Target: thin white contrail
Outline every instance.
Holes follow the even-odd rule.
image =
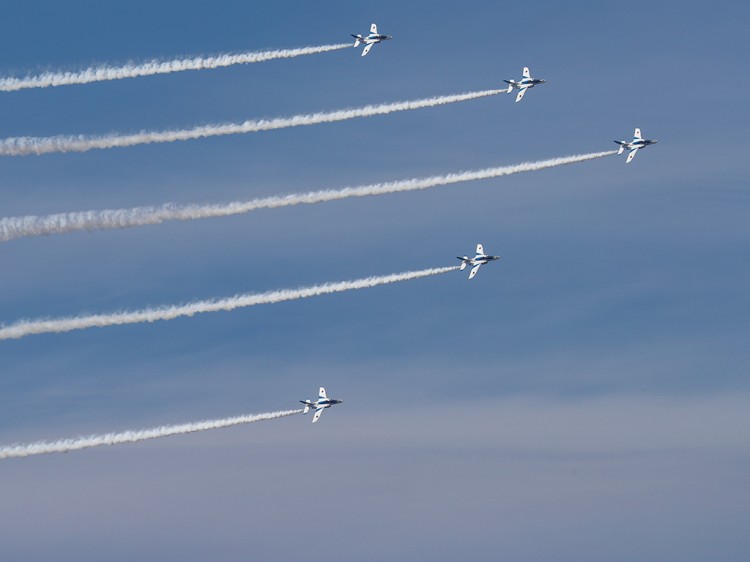
[[[113,134],[97,136],[77,135],[68,135],[48,137],[12,137],[0,140],[0,156],[18,156],[65,152],[84,152],[95,149],[105,149],[155,143],[163,143],[234,134],[242,134],[286,128],[334,122],[456,103],[499,94],[507,90],[488,90],[441,96],[331,111],[267,119],[249,120],[239,123],[214,124],[179,130],[146,131],[130,134]]]
[[[102,314],[47,319],[23,320],[8,325],[0,326],[0,340],[17,339],[31,335],[49,333],[59,333],[90,328],[170,320],[202,313],[224,311],[264,304],[270,304],[347,291],[367,288],[437,275],[456,270],[458,266],[452,266],[378,276],[374,276],[356,280],[329,283],[304,288],[280,290],[256,294],[240,294],[229,298],[205,300],[184,304]]]
[[[235,65],[261,62],[275,59],[290,58],[339,50],[351,47],[351,43],[337,44],[288,49],[238,53],[233,54],[229,53],[206,57],[178,58],[170,60],[153,60],[141,63],[127,63],[121,66],[105,65],[91,67],[76,71],[45,72],[37,75],[28,75],[24,77],[0,77],[0,91],[16,91],[26,89],[81,84],[171,73],[192,70],[213,69]]]
[[[0,242],[26,237],[68,233],[85,230],[89,231],[115,229],[157,224],[172,220],[190,220],[241,214],[261,209],[276,208],[301,204],[313,204],[355,197],[363,197],[426,189],[439,186],[492,178],[576,163],[611,155],[617,151],[602,152],[562,157],[513,165],[420,178],[416,178],[359,186],[269,197],[223,204],[204,204],[184,205],[169,203],[157,206],[138,207],[126,209],[94,210],[54,214],[43,216],[27,216],[0,218]]]
[[[138,430],[131,430],[118,433],[111,433],[78,437],[49,442],[43,441],[27,444],[19,444],[0,447],[0,459],[14,458],[51,453],[64,453],[98,446],[131,443],[158,438],[222,428],[261,421],[275,419],[302,413],[302,409],[289,410],[241,416],[174,425],[162,426],[150,429]]]

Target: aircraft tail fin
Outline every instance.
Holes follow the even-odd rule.
[[[355,48],[359,46],[361,42],[363,36],[359,35],[350,34],[351,36],[355,38],[355,42],[354,46]]]
[[[466,268],[468,259],[470,259],[466,256],[462,257],[458,257],[456,258],[462,261],[460,268],[460,271],[462,271]]]
[[[303,413],[304,414],[308,413],[310,409],[310,404],[306,401],[299,401],[305,405]]]
[[[624,152],[624,146],[620,144],[617,154],[620,155]]]

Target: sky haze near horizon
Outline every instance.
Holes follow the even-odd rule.
[[[526,67],[548,83],[529,91],[520,104],[505,96],[346,122],[153,146],[0,159],[2,217],[179,202],[219,202],[433,175],[611,149],[637,127],[660,144],[643,149],[627,167],[622,156],[509,177],[427,190],[131,229],[23,239],[0,244],[4,266],[0,282],[0,321],[130,309],[452,265],[478,243],[504,259],[485,266],[469,284],[464,272],[336,295],[162,322],[0,341],[0,445],[294,408],[322,385],[345,403],[327,412],[315,427],[303,416],[145,443],[0,462],[2,556],[14,560],[130,560],[134,559],[489,560],[744,560],[750,552],[749,312],[748,79],[744,4],[662,3],[656,5],[463,2],[302,3],[136,2],[10,3],[0,26],[0,74],[5,76],[110,63],[338,43],[376,23],[393,38],[361,58],[357,49],[221,69],[0,94],[0,136],[122,133],[306,113],[494,88]]]

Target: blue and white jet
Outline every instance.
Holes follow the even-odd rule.
[[[536,85],[547,82],[543,79],[533,79],[530,75],[529,67],[523,67],[523,78],[517,82],[512,79],[503,81],[509,84],[507,91],[509,95],[514,89],[518,89],[519,91],[515,101],[520,102],[528,89],[533,87]]]
[[[482,244],[477,244],[476,250],[476,254],[474,258],[470,258],[466,256],[460,257],[456,257],[462,262],[459,270],[463,271],[468,264],[473,266],[470,272],[468,279],[472,279],[476,274],[481,266],[491,261],[499,260],[500,256],[485,255]]]
[[[339,404],[343,402],[343,400],[331,399],[328,398],[324,387],[320,387],[318,400],[314,402],[309,400],[301,400],[299,401],[305,405],[303,415],[309,412],[311,408],[315,408],[315,413],[312,422],[313,423],[318,421],[324,409],[329,408],[333,405]]]
[[[383,35],[378,33],[377,27],[376,23],[372,23],[369,36],[364,37],[359,34],[351,34],[351,36],[355,38],[354,48],[358,47],[360,44],[364,44],[365,46],[361,54],[362,57],[366,56],[374,44],[379,43],[379,42],[392,39],[392,37],[388,35]]]
[[[630,151],[625,162],[630,163],[638,150],[646,146],[657,143],[657,140],[653,140],[643,139],[639,128],[635,128],[634,137],[632,141],[613,141],[617,144],[620,145],[617,154],[619,155],[623,153],[626,148]]]

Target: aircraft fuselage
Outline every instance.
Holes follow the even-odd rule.
[[[301,400],[300,402],[312,408],[329,408],[333,405],[339,404],[343,402],[343,400],[331,399],[325,400],[319,400],[315,402],[307,400],[303,401]]]
[[[378,34],[370,34],[365,38],[365,42],[368,43],[377,43],[382,41],[391,39],[391,36]]]
[[[461,270],[463,270],[467,265],[474,266],[480,266],[488,263],[492,261],[499,260],[500,256],[485,255],[481,256],[476,256],[472,258],[464,257],[456,257],[462,261]]]
[[[371,34],[366,37],[355,35],[353,34],[351,35],[361,43],[366,45],[369,44],[375,44],[383,41],[392,39],[392,37],[387,35],[377,34]]]
[[[473,258],[468,262],[472,265],[482,265],[487,263],[491,261],[499,260],[501,256],[492,256],[486,255],[488,256],[482,256]]]
[[[503,80],[507,83],[514,89],[529,88],[533,87],[538,84],[544,83],[547,81],[543,79],[527,79],[525,78],[517,82],[513,80]]]
[[[641,139],[637,139],[629,142],[627,141],[614,141],[619,145],[629,150],[635,149],[639,149],[649,145],[654,144],[658,142],[657,140]]]

